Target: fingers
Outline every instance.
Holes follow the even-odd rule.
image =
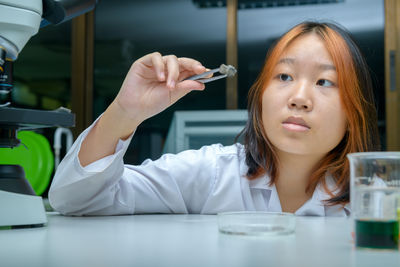
[[[170,90],[169,92],[170,102],[171,105],[187,94],[192,91],[201,91],[205,89],[205,85],[201,83],[194,81],[190,80],[187,80],[177,83],[176,87],[174,90]]]
[[[176,89],[182,90],[193,91],[193,90],[200,91],[205,89],[205,84],[200,82],[188,80],[185,80],[177,84]]]
[[[164,62],[166,63],[166,67],[168,72],[167,85],[171,90],[175,89],[177,83],[181,81],[183,77],[187,77],[191,75],[196,74],[203,73],[206,69],[201,63],[193,59],[187,58],[178,58],[173,55],[169,55],[163,57]],[[202,85],[195,83],[191,88],[195,90],[200,90],[204,89]],[[182,75],[185,74],[186,76]]]
[[[163,63],[163,60],[160,53],[157,52],[152,58],[152,62],[157,74],[157,76],[160,81],[164,81],[165,79],[165,67]]]
[[[175,89],[177,83],[186,78],[194,74],[199,74],[204,72],[207,70],[199,61],[189,58],[181,57],[183,58],[178,58],[174,55],[162,56],[159,52],[155,52],[142,57],[140,60],[145,66],[154,70],[158,81],[162,82],[166,81],[166,85],[171,90]],[[191,86],[192,90],[201,90],[205,88],[200,83],[194,82]],[[187,86],[189,84],[183,83]]]
[[[180,70],[179,62],[177,57],[173,55],[167,55],[169,56],[164,56],[163,58],[166,63],[168,72],[167,85],[170,89],[174,89],[179,76]]]
[[[148,54],[144,56],[141,59],[137,60],[141,62],[145,65],[150,68],[152,68],[155,70],[157,77],[158,80],[162,82],[163,81],[165,81],[165,73],[164,62],[162,56],[159,52],[153,52],[155,53]]]
[[[191,71],[195,73],[195,74],[199,74],[205,72],[206,70],[206,69],[199,61],[192,59],[183,57],[178,59],[181,66],[187,71]]]

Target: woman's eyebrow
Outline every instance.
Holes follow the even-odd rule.
[[[319,69],[324,70],[331,70],[336,71],[336,67],[333,65],[332,64],[318,63],[317,66]],[[292,65],[295,64],[296,60],[297,59],[291,58],[282,58],[278,61],[277,65],[280,64],[288,64]]]
[[[318,64],[318,68],[322,70],[331,70],[336,71],[336,67],[334,65],[330,64]]]
[[[277,65],[280,64],[293,64],[295,63],[295,59],[293,58],[282,58],[278,61]]]

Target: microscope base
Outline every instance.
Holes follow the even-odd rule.
[[[47,219],[42,199],[40,196],[36,196],[21,194],[14,193],[0,190],[0,229],[9,228],[38,227],[43,226],[47,223]]]

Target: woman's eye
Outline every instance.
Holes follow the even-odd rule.
[[[323,86],[328,87],[335,85],[330,81],[325,79],[321,79],[317,81],[317,85],[319,86]]]
[[[278,76],[280,80],[285,82],[290,81],[292,81],[293,80],[291,76],[287,74],[279,74],[279,76]]]

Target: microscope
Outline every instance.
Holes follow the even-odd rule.
[[[52,24],[56,25],[92,10],[96,4],[98,0],[1,0],[0,5],[0,95],[5,96],[9,95],[13,87],[12,64],[17,59],[19,54],[30,38],[38,32],[40,28]],[[18,165],[0,165],[0,229],[31,227],[40,227],[46,224],[47,220],[42,198],[36,195],[26,178],[23,168]],[[0,147],[13,148],[22,144],[17,137],[17,131],[49,127],[70,127],[75,125],[75,116],[66,109],[62,108],[54,111],[14,108],[10,102],[0,103]]]

